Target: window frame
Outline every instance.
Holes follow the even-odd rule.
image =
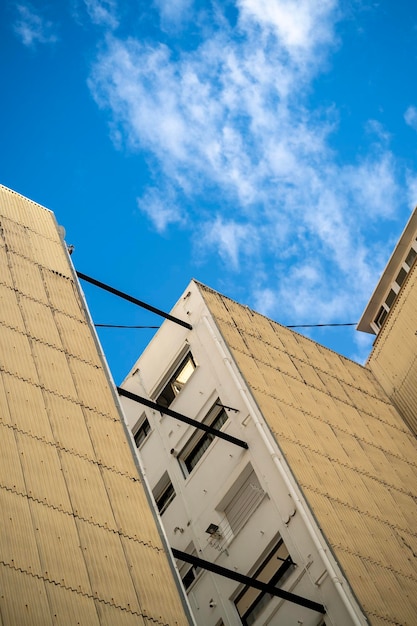
[[[232,486],[216,508],[222,511],[225,519],[230,530],[225,533],[225,538],[230,542],[237,536],[267,496],[267,492],[263,489],[257,474],[251,463],[248,463]],[[236,515],[235,508],[237,504],[241,507],[242,514]],[[254,496],[251,495],[251,490],[253,490]]]
[[[414,246],[415,245],[412,245],[409,250],[407,256],[404,261],[404,263],[411,269],[412,268],[417,257],[417,251]]]
[[[143,414],[137,422],[135,426],[132,430],[132,433],[135,443],[137,450],[141,447],[148,437],[152,430],[151,426],[146,414]]]
[[[371,326],[377,335],[384,324],[389,313],[393,307],[396,301],[401,289],[417,258],[417,239],[410,247],[406,256],[403,261],[395,279],[391,283],[390,288],[371,325]]]
[[[156,506],[158,510],[160,515],[163,515],[176,496],[176,492],[169,475],[168,472],[164,472],[164,473],[152,491]]]
[[[186,353],[177,361],[176,365],[172,368],[159,386],[157,392],[153,394],[155,402],[165,408],[168,408],[179,394],[191,378],[197,367],[196,362],[190,349],[187,349]],[[192,366],[192,370],[184,381],[178,380],[190,362]]]
[[[204,570],[200,567],[186,562],[184,562],[180,567],[177,560],[177,565],[179,574],[184,588],[186,593],[188,593],[190,589],[201,575]],[[193,556],[198,556],[196,548],[192,541],[187,547],[185,551]],[[190,573],[191,573],[193,577],[187,585],[185,581]]]
[[[272,545],[266,553],[261,562],[252,574],[252,578],[262,580],[270,585],[276,585],[280,580],[282,584],[287,579],[291,572],[296,566],[281,536],[280,536],[270,545]],[[262,612],[274,597],[266,592],[258,590],[246,585],[240,591],[233,600],[235,607],[243,626],[251,626],[255,624]],[[285,559],[278,556],[276,558],[282,563],[275,571],[275,572],[268,580],[264,580],[262,575],[282,547],[288,555]],[[252,601],[247,609],[243,611],[243,615],[241,615],[237,605],[247,593],[255,594],[255,599]],[[258,607],[258,613],[253,616],[253,621],[248,621],[248,619]],[[260,603],[262,608],[259,609]]]
[[[376,317],[375,318],[374,322],[378,329],[381,329],[388,315],[389,311],[386,306],[384,302],[380,308]]]
[[[402,265],[396,277],[395,282],[398,286],[399,287],[401,287],[405,280],[408,274],[408,272]]]
[[[189,439],[178,455],[178,460],[185,479],[192,473],[217,437],[211,433],[197,429]],[[217,399],[202,422],[220,431],[228,421],[229,417],[225,409]],[[203,447],[204,448],[196,460],[193,459],[191,467],[189,460],[192,455],[197,456]]]

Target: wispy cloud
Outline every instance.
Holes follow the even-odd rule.
[[[182,224],[184,221],[184,214],[178,206],[175,198],[168,188],[163,194],[160,189],[152,188],[148,188],[143,196],[137,202],[139,210],[147,216],[152,222],[157,232],[164,233],[171,224]]]
[[[405,122],[415,130],[417,130],[417,108],[414,106],[410,105],[405,112],[404,116]]]
[[[91,20],[94,24],[107,27],[114,30],[119,25],[119,21],[117,13],[117,4],[116,0],[84,0],[84,5]]]
[[[38,44],[46,44],[55,43],[58,39],[55,30],[55,25],[40,14],[29,4],[17,4],[16,8],[18,16],[14,23],[14,31],[25,46],[32,47]]]
[[[165,208],[160,196],[156,202],[155,190],[145,191],[138,204],[160,232],[176,221],[194,232],[198,248],[217,254],[231,273],[245,272],[246,281],[252,279],[253,302],[271,316],[283,311],[302,320],[311,315],[312,307],[323,321],[357,314],[371,290],[381,263],[377,230],[382,219],[391,219],[399,205],[400,183],[395,160],[389,149],[389,136],[381,126],[371,125],[375,140],[369,152],[346,165],[330,147],[329,137],[337,130],[337,116],[333,107],[326,110],[309,110],[307,105],[313,79],[320,72],[330,51],[340,45],[333,31],[340,12],[336,0],[236,0],[237,22],[230,24],[225,13],[216,22],[201,29],[199,43],[190,50],[171,49],[166,42],[152,45],[135,38],[107,38],[107,49],[97,58],[88,83],[98,103],[109,110],[131,149],[142,150],[151,156],[155,174],[170,191],[170,202]],[[372,224],[375,240],[364,241],[362,232]],[[351,298],[351,284],[355,284],[356,300]]]
[[[318,45],[331,43],[334,37],[333,24],[337,2],[333,0],[323,0],[319,3],[312,0],[282,0],[278,1],[264,0],[238,0],[237,5],[240,10],[240,20],[242,25],[246,30],[250,30],[259,28],[263,36],[270,34],[274,34],[283,49],[293,61],[298,63],[303,62],[310,64],[311,53]]]
[[[417,176],[415,172],[408,171],[406,180],[407,186],[407,195],[408,205],[410,209],[414,209],[417,205]]]
[[[236,270],[239,268],[241,259],[250,260],[258,245],[258,240],[259,233],[251,224],[238,222],[233,220],[227,220],[218,214],[213,221],[207,221],[202,227],[200,232],[201,236],[198,240],[198,246],[199,250],[206,248],[216,248],[226,267]]]
[[[155,6],[159,12],[161,20],[161,25],[163,30],[170,30],[178,28],[182,23],[190,18],[192,14],[191,10],[194,0],[153,0]]]

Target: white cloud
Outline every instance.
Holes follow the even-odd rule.
[[[414,209],[417,205],[417,176],[411,172],[408,172],[407,177],[407,190],[408,204],[410,209]]]
[[[54,43],[59,39],[54,31],[55,26],[52,22],[46,19],[36,12],[32,6],[28,4],[18,4],[16,7],[18,13],[18,17],[14,24],[14,30],[24,45],[28,47],[32,47],[36,44],[41,43],[43,44]]]
[[[89,84],[93,91],[97,100],[110,105],[116,116],[125,125],[127,137],[132,144],[157,152],[159,157],[169,154],[176,160],[185,159],[185,147],[187,132],[186,121],[180,109],[180,96],[176,83],[179,78],[170,58],[169,50],[163,45],[151,48],[135,40],[124,42],[113,39],[108,52],[100,61]]]
[[[90,18],[93,23],[100,26],[104,26],[113,29],[117,28],[119,23],[117,15],[117,4],[116,0],[84,0],[85,7]]]
[[[405,112],[404,117],[406,123],[415,130],[417,130],[417,107],[410,105]]]
[[[251,225],[238,223],[232,220],[224,220],[221,216],[217,216],[213,221],[205,224],[199,242],[199,246],[209,246],[215,249],[224,261],[225,265],[229,266],[233,271],[239,268],[240,257],[250,257],[254,249],[257,236],[257,233]]]
[[[261,28],[275,33],[280,43],[290,56],[300,61],[301,56],[309,55],[314,48],[318,45],[331,42],[333,38],[332,21],[337,2],[333,0],[289,0],[272,1],[268,0],[238,0],[237,4],[241,11],[241,20],[249,29],[257,22]]]
[[[399,204],[399,187],[394,156],[388,151],[389,136],[380,125],[371,121],[368,127],[376,137],[372,149],[353,164],[343,165],[329,147],[329,136],[336,128],[334,108],[321,112],[308,111],[305,97],[322,65],[325,52],[335,46],[334,23],[338,16],[336,0],[238,0],[239,18],[234,30],[223,21],[210,30],[202,30],[200,44],[189,51],[171,51],[166,44],[149,45],[134,39],[108,38],[107,49],[98,57],[90,78],[90,87],[98,103],[112,112],[113,121],[123,132],[129,147],[150,153],[158,176],[176,199],[173,206],[151,200],[154,192],[145,192],[139,203],[160,232],[176,221],[194,230],[200,249],[213,250],[234,273],[245,267],[245,280],[252,280],[253,298],[264,312],[285,311],[296,313],[299,320],[321,315],[323,322],[344,314],[357,316],[381,268],[379,241],[363,243],[363,228],[376,231],[382,220],[391,218]],[[186,199],[187,211],[178,212],[179,197]],[[354,283],[357,299],[348,296]]]
[[[397,181],[396,168],[393,156],[388,150],[383,150],[377,154],[368,157],[355,167],[346,168],[345,172],[348,184],[354,199],[355,204],[363,206],[363,212],[367,219],[371,216],[382,216],[386,217],[392,215],[399,203],[400,190]]]
[[[266,316],[270,317],[274,315],[277,309],[278,303],[278,293],[270,288],[264,288],[259,290],[255,290],[254,295],[254,309],[259,312]]]
[[[193,4],[193,0],[153,0],[155,5],[159,11],[163,28],[168,30],[172,27],[177,27],[191,15],[191,8]]]
[[[143,197],[138,200],[138,207],[152,222],[157,232],[164,233],[170,224],[179,223],[183,223],[183,215],[177,205],[175,200],[169,192],[163,193],[156,189],[152,188],[147,190]]]
[[[370,353],[373,343],[375,339],[375,336],[367,333],[361,332],[355,332],[354,337],[354,342],[356,346],[356,352],[350,357],[357,362],[364,365]]]

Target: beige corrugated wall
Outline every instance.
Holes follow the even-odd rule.
[[[415,626],[417,622],[417,442],[370,371],[234,302],[201,285],[201,292],[239,368],[249,387],[323,532],[372,626],[402,625]]]
[[[0,185],[0,587],[0,624],[7,626],[83,625],[130,626],[141,624],[180,625],[189,624],[118,413],[108,378],[103,368],[64,247],[51,212]]]
[[[388,395],[396,405],[413,432],[417,437],[417,263],[414,264],[376,340],[367,365],[374,373]]]

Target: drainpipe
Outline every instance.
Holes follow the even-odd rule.
[[[232,365],[231,359],[226,352],[220,340],[214,331],[207,316],[203,316],[203,320],[208,331],[216,346],[218,351],[238,389],[241,396],[267,449],[273,460],[295,504],[297,510],[301,516],[306,526],[325,567],[328,572],[343,603],[352,620],[353,626],[363,626],[367,622],[361,619],[351,601],[348,597],[334,567],[329,558],[322,540],[305,507],[282,464],[281,458],[277,453],[265,431],[258,415],[258,407],[251,402]]]

